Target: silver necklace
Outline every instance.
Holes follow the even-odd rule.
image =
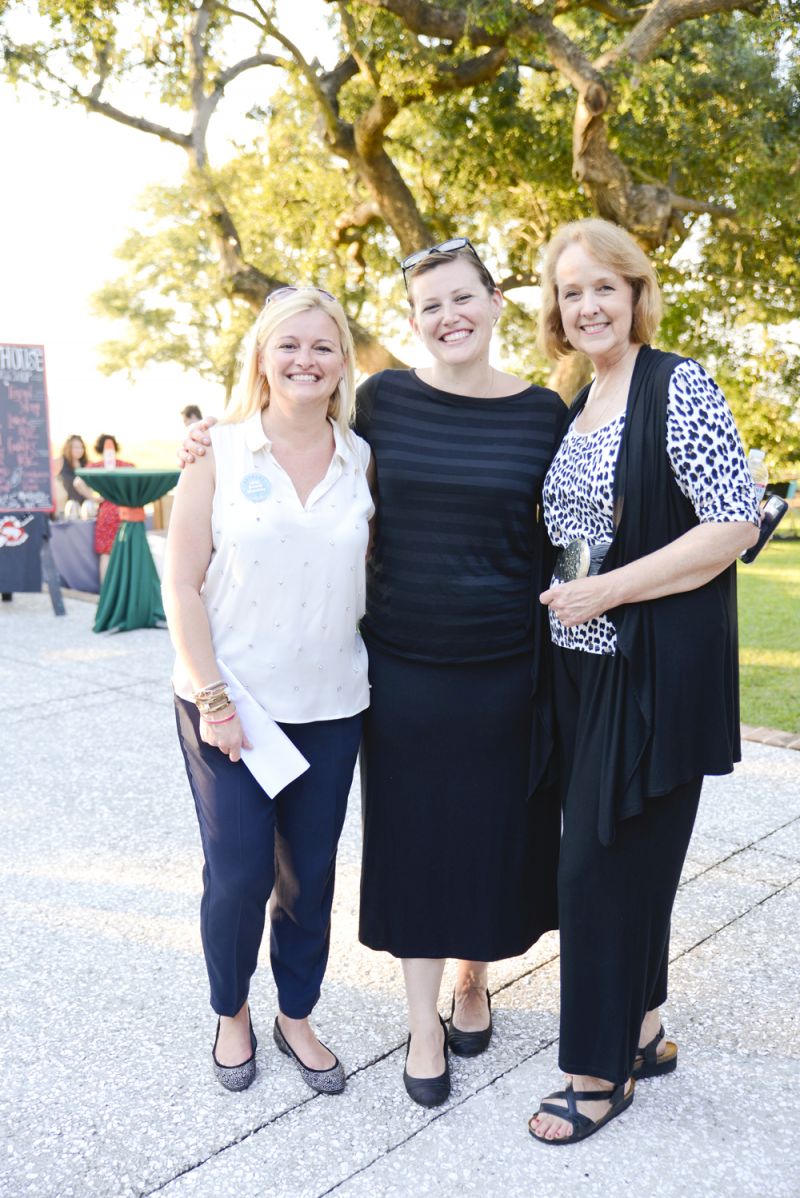
[[[606,412],[609,408],[613,400],[617,398],[617,393],[613,392],[602,404],[598,412],[596,409],[598,401],[596,396],[595,381],[593,381],[583,409],[583,415],[588,418],[594,427],[599,427]]]

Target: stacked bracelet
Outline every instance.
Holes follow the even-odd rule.
[[[225,689],[226,683],[220,679],[203,687],[198,689],[194,694],[195,700],[206,697],[210,697],[220,691]]]
[[[224,709],[231,704],[230,695],[224,681],[219,680],[200,689],[194,693],[194,701],[200,713],[204,717]]]
[[[235,711],[230,715],[221,719],[215,720],[209,719],[205,716],[201,714],[201,718],[206,723],[212,725],[224,724],[234,719],[237,713]]]

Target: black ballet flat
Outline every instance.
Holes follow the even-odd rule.
[[[448,1052],[448,1031],[444,1020],[439,1016],[444,1038],[443,1048],[445,1068],[442,1074],[433,1078],[417,1078],[410,1076],[404,1067],[403,1079],[406,1090],[410,1098],[417,1104],[427,1108],[435,1107],[445,1102],[450,1095],[451,1087]],[[410,1051],[411,1035],[408,1036],[406,1051],[406,1062]]]
[[[482,1054],[488,1047],[492,1036],[493,1028],[491,1009],[491,997],[487,988],[486,995],[489,1011],[489,1023],[487,1028],[476,1031],[463,1031],[455,1027],[454,1023],[455,993],[453,997],[450,1017],[447,1024],[449,1049],[455,1054],[462,1057],[472,1057]]]

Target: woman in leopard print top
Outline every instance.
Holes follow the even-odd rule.
[[[670,913],[695,817],[704,774],[729,772],[738,756],[738,704],[735,653],[735,560],[758,537],[758,509],[739,437],[721,392],[699,364],[649,348],[661,314],[660,295],[652,266],[628,233],[605,221],[591,218],[559,229],[545,254],[540,332],[543,348],[555,358],[576,349],[590,357],[596,377],[572,405],[571,421],[545,481],[543,503],[552,544],[594,564],[589,575],[575,577],[559,566],[541,600],[549,608],[562,784],[563,826],[559,880],[561,947],[561,1004],[560,1067],[572,1077],[565,1090],[549,1095],[528,1124],[532,1137],[544,1144],[576,1143],[630,1106],[636,1079],[665,1074],[677,1065],[677,1045],[665,1039],[658,1009],[666,996]]]

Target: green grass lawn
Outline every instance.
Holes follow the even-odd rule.
[[[800,732],[800,541],[782,541],[772,540],[752,565],[738,565],[738,584],[741,708],[742,722],[758,726],[767,726],[792,732]]]

